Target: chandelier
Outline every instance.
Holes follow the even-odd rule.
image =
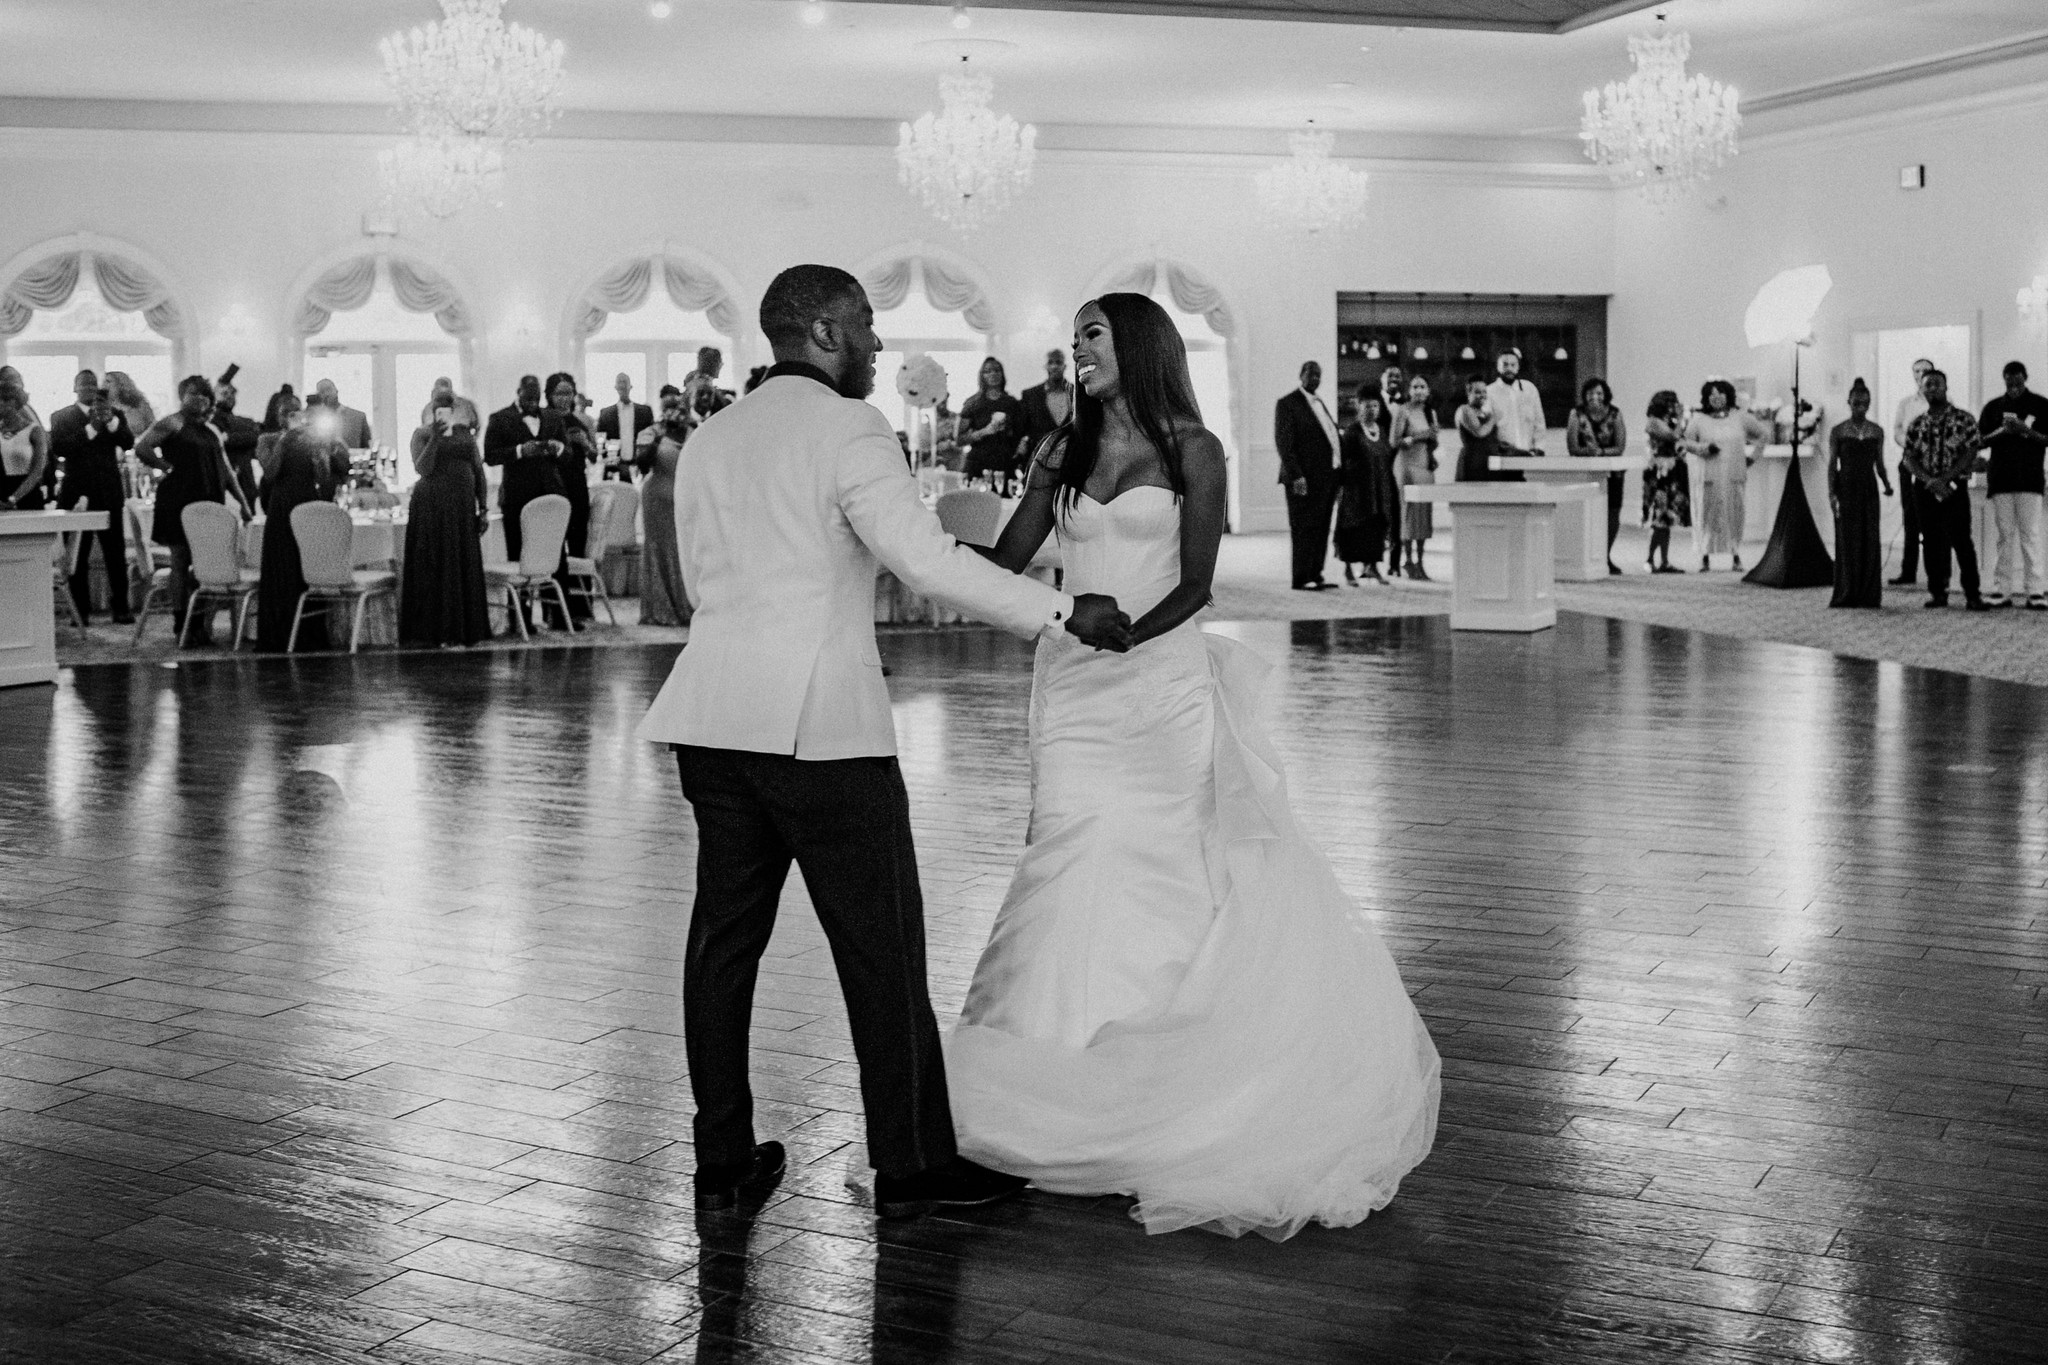
[[[485,199],[495,202],[502,179],[506,148],[526,142],[546,128],[558,116],[563,46],[522,25],[502,21],[503,0],[439,0],[444,18],[383,39],[379,48],[407,138],[379,159],[388,192],[440,218]]]
[[[1312,127],[1289,134],[1291,157],[1259,173],[1255,182],[1259,199],[1266,213],[1311,235],[1350,228],[1361,218],[1368,191],[1368,176],[1329,159],[1335,135]]]
[[[1737,133],[1740,123],[1736,89],[1685,69],[1690,53],[1689,35],[1658,30],[1655,34],[1630,37],[1628,46],[1635,70],[1628,78],[1585,93],[1580,137],[1590,160],[1606,168],[1611,180],[1619,187],[1638,188],[1653,202],[1668,203],[1694,190],[1738,151]]]
[[[902,123],[896,154],[900,180],[939,221],[959,232],[971,231],[1002,211],[1030,183],[1035,159],[1036,128],[989,109],[993,89],[991,79],[962,70],[940,80],[942,112],[924,112],[914,124]]]

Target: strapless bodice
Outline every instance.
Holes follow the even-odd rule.
[[[1133,620],[1142,616],[1173,590],[1180,580],[1180,501],[1170,489],[1142,484],[1123,492],[1105,504],[1082,493],[1055,521],[1065,570],[1064,589],[1072,594],[1093,593],[1111,595]]]

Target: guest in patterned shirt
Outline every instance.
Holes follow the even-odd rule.
[[[1947,605],[1951,550],[1957,565],[1967,608],[1972,611],[1990,610],[1980,594],[1979,572],[1972,536],[1969,485],[1981,440],[1976,419],[1949,401],[1944,372],[1931,368],[1921,382],[1928,410],[1910,422],[1902,460],[1913,480],[1911,494],[1917,501],[1930,596],[1925,606],[1938,609]]]

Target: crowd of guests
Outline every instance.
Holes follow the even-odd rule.
[[[1009,392],[1006,368],[994,357],[985,358],[977,373],[977,389],[955,412],[944,395],[936,403],[931,459],[937,466],[961,473],[968,482],[984,485],[1006,494],[1019,487],[1032,450],[1068,420],[1073,411],[1074,389],[1067,375],[1068,358],[1064,350],[1052,349],[1045,356],[1044,379],[1015,396]],[[908,432],[897,433],[909,454],[911,439]]]

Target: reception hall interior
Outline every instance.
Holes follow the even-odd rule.
[[[1006,0],[966,5],[787,0],[4,0],[0,8],[0,1359],[45,1362],[1939,1362],[2039,1360],[2048,1323],[2048,397],[2048,12],[2035,0]],[[787,1169],[707,1208],[683,1015],[703,843],[669,749],[639,728],[690,643],[708,527],[691,462],[792,385],[762,319],[772,280],[801,262],[847,270],[874,308],[876,408],[904,516],[982,548],[1036,504],[1032,470],[1104,405],[1082,384],[1076,311],[1105,294],[1144,295],[1179,334],[1191,399],[1222,452],[1222,537],[1195,632],[1257,669],[1260,769],[1392,960],[1441,1066],[1432,1145],[1379,1206],[1258,1237],[1146,1230],[1126,1188],[883,1215],[841,967],[801,875],[784,887],[750,1014],[753,1125]],[[923,962],[940,1031],[957,1021],[1030,838],[1056,626],[1034,647],[883,553],[872,613],[923,896]],[[1063,590],[1074,499],[1022,574]]]

